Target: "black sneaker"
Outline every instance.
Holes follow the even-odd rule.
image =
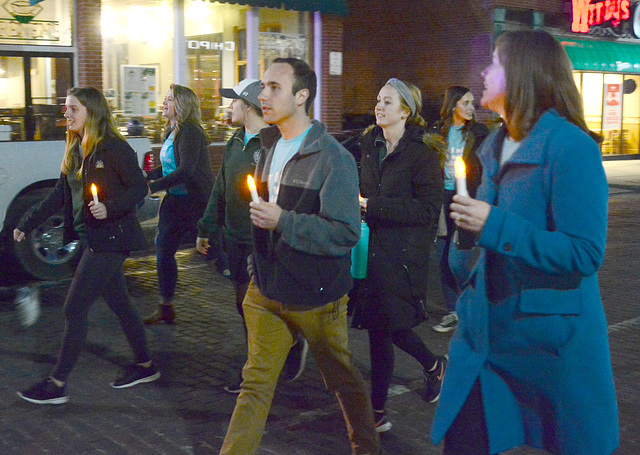
[[[160,372],[157,371],[153,365],[147,368],[137,365],[129,365],[126,369],[123,375],[111,383],[111,387],[118,389],[123,388],[131,387],[141,383],[146,383],[156,381],[160,376]]]
[[[239,374],[235,381],[229,384],[224,386],[224,390],[229,393],[234,394],[239,394],[241,391],[241,387],[243,379],[241,374]]]
[[[18,396],[29,402],[39,404],[46,404],[57,405],[66,403],[69,399],[68,395],[65,392],[65,386],[59,387],[48,377],[25,391],[17,392]]]
[[[425,398],[426,402],[433,403],[439,400],[442,384],[447,366],[448,362],[448,356],[438,357],[436,369],[431,372],[424,372]]]
[[[392,423],[386,419],[386,413],[383,409],[382,411],[374,410],[375,431],[378,433],[383,433],[389,431],[392,427]]]
[[[295,380],[303,373],[306,363],[306,359],[309,347],[306,339],[300,336],[290,350],[285,365],[283,374],[285,380],[290,382]]]

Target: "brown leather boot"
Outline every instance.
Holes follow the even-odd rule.
[[[174,324],[175,312],[171,303],[160,303],[157,310],[145,318],[143,320],[145,325],[153,325],[161,323]]]

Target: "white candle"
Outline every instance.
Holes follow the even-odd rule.
[[[455,175],[456,183],[456,191],[458,195],[462,196],[469,197],[469,194],[467,190],[465,165],[463,160],[461,157],[457,157],[454,162]]]
[[[255,182],[252,176],[248,174],[247,178],[247,182],[251,193],[252,201],[255,203],[259,203],[259,198],[256,187]]]
[[[97,194],[97,188],[95,184],[92,184],[91,187],[91,193],[92,191],[94,205],[97,205],[99,202]]]

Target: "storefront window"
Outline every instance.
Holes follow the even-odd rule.
[[[64,139],[66,128],[62,110],[67,91],[71,87],[72,75],[71,56],[38,57],[26,55],[16,56],[0,56],[0,140],[7,141]]]
[[[639,153],[640,133],[640,100],[638,95],[640,91],[636,88],[640,82],[640,76],[608,73],[575,72],[574,77],[583,98],[584,113],[587,126],[593,131],[602,135],[603,139],[601,147],[603,155],[623,155]]]
[[[32,5],[29,0],[5,0],[0,3],[0,44],[72,46],[72,30],[71,23],[73,0],[48,0]]]
[[[159,107],[170,85],[174,80],[174,1],[166,0],[133,4],[128,0],[102,0],[103,74],[104,91],[118,119],[120,128],[125,132],[127,123],[133,118],[141,120],[145,126],[145,133],[157,144],[164,124]],[[203,123],[211,140],[215,142],[226,141],[232,131],[227,118],[229,100],[220,97],[220,87],[232,87],[247,76],[247,18],[248,6],[232,3],[215,3],[199,1],[184,1],[184,19],[186,54],[186,83],[200,98]],[[257,64],[260,75],[274,58],[284,56],[299,57],[310,62],[311,36],[310,13],[260,7],[259,12],[259,55]]]
[[[157,0],[153,2],[133,3],[127,0],[102,0],[101,23],[103,46],[103,86],[105,94],[116,116],[120,130],[126,132],[128,122],[133,118],[141,120],[145,126],[145,132],[155,142],[160,142],[160,135],[164,122],[158,107],[173,80],[173,59],[174,25],[173,0]]]
[[[305,12],[286,11],[269,9],[265,8],[260,11],[260,35],[259,39],[260,51],[260,73],[262,73],[276,57],[294,57],[302,59],[311,64],[310,57],[311,53],[309,49],[310,43],[310,31],[311,27],[309,14]]]
[[[246,6],[222,3],[194,2],[185,3],[185,31],[187,47],[187,85],[194,90],[200,100],[203,123],[211,140],[215,142],[224,141],[230,137],[232,129],[225,119],[225,109],[218,90],[222,87],[233,87],[239,79],[237,62],[246,60],[246,51],[237,45],[240,38],[244,41],[244,31],[246,27]],[[237,54],[240,50],[244,51],[241,57]]]

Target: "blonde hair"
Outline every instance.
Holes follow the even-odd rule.
[[[175,134],[177,134],[181,126],[185,123],[192,123],[198,126],[202,129],[200,105],[199,99],[191,88],[173,83],[170,87],[173,97],[176,102],[176,119]],[[174,130],[172,130],[170,121],[166,122],[165,128],[164,139]]]
[[[76,149],[81,146],[82,160],[77,170],[76,175],[78,179],[82,179],[82,164],[85,158],[92,154],[102,140],[109,135],[125,140],[118,130],[105,97],[99,90],[93,87],[75,87],[68,90],[67,95],[75,97],[87,110],[87,115],[82,136],[77,132],[67,130],[66,146],[61,168],[63,174],[68,175],[70,170],[74,168],[74,157]]]
[[[401,105],[407,112],[409,115],[406,121],[407,123],[416,125],[426,129],[427,124],[420,114],[422,110],[422,95],[420,89],[413,84],[398,80],[408,88],[415,105],[415,110],[412,109],[402,95],[398,92]],[[390,83],[388,82],[384,85],[389,85],[397,91],[399,90]]]

